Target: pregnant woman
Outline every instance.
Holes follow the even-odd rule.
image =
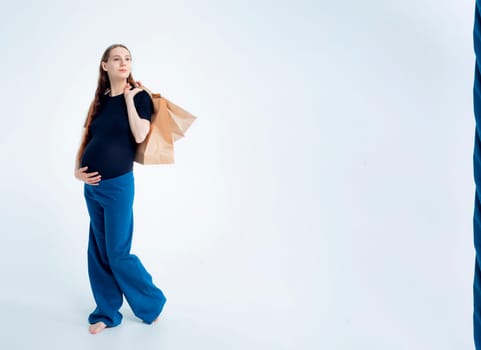
[[[132,58],[129,50],[123,44],[114,44],[107,48],[101,58],[97,88],[84,125],[84,132],[81,144],[76,156],[75,177],[84,182],[83,189],[90,220],[88,250],[88,274],[96,307],[88,317],[90,333],[95,334],[108,327],[115,327],[121,323],[122,315],[119,311],[124,296],[136,316],[146,323],[151,324],[156,321],[164,306],[166,298],[161,290],[154,285],[152,278],[136,255],[130,253],[133,230],[133,210],[134,186],[133,163],[137,144],[142,142],[149,132],[153,106],[150,96],[132,76],[131,71]]]

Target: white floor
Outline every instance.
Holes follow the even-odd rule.
[[[121,310],[124,316],[122,323],[118,327],[107,329],[96,335],[89,334],[87,330],[88,324],[86,319],[93,306],[88,289],[70,290],[66,285],[62,285],[57,299],[13,298],[0,302],[0,308],[2,315],[0,345],[0,349],[196,349],[295,349],[295,343],[309,345],[303,348],[318,348],[313,340],[312,324],[306,323],[306,315],[309,311],[298,313],[292,300],[281,297],[281,293],[261,291],[259,297],[266,297],[270,292],[272,297],[263,301],[254,298],[252,293],[246,293],[245,299],[229,300],[229,298],[242,298],[242,291],[230,297],[216,296],[214,290],[202,285],[205,290],[200,292],[196,301],[196,291],[191,291],[191,295],[186,291],[164,290],[168,299],[158,323],[148,326],[134,316],[126,303]]]

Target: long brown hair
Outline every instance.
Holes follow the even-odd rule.
[[[111,84],[107,72],[103,70],[102,66],[102,62],[107,62],[110,56],[111,50],[117,47],[122,47],[126,49],[130,55],[130,50],[126,46],[122,44],[113,44],[108,47],[104,52],[101,58],[101,61],[99,65],[99,73],[98,82],[93,101],[91,103],[88,110],[87,116],[84,123],[84,131],[79,149],[77,153],[76,157],[79,167],[81,167],[81,158],[87,144],[89,140],[89,130],[92,120],[96,117],[98,109],[99,108],[102,95],[111,90]],[[135,88],[136,84],[131,72],[127,78],[127,82],[131,84]]]

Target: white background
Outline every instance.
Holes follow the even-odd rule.
[[[474,118],[472,110],[474,1],[407,0],[403,1],[200,1],[141,1],[11,2],[1,5],[0,38],[2,152],[0,288],[0,348],[5,349],[383,349],[472,349],[472,276],[473,272],[472,219],[474,192],[472,165]],[[175,165],[135,166],[134,237],[133,248],[168,299],[158,325],[143,325],[124,302],[122,325],[92,337],[87,331],[87,317],[94,307],[87,275],[86,254],[89,219],[83,195],[83,184],[73,177],[74,161],[85,116],[96,87],[100,58],[107,45],[124,43],[133,55],[133,76],[155,92],[159,92],[198,117],[185,136],[175,144]]]

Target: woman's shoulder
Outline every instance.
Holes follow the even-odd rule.
[[[140,103],[147,103],[152,102],[152,100],[150,94],[145,90],[140,90],[134,97],[134,101]]]
[[[142,89],[142,90],[138,92],[136,96],[138,96],[142,98],[150,98],[150,95],[146,90]]]

